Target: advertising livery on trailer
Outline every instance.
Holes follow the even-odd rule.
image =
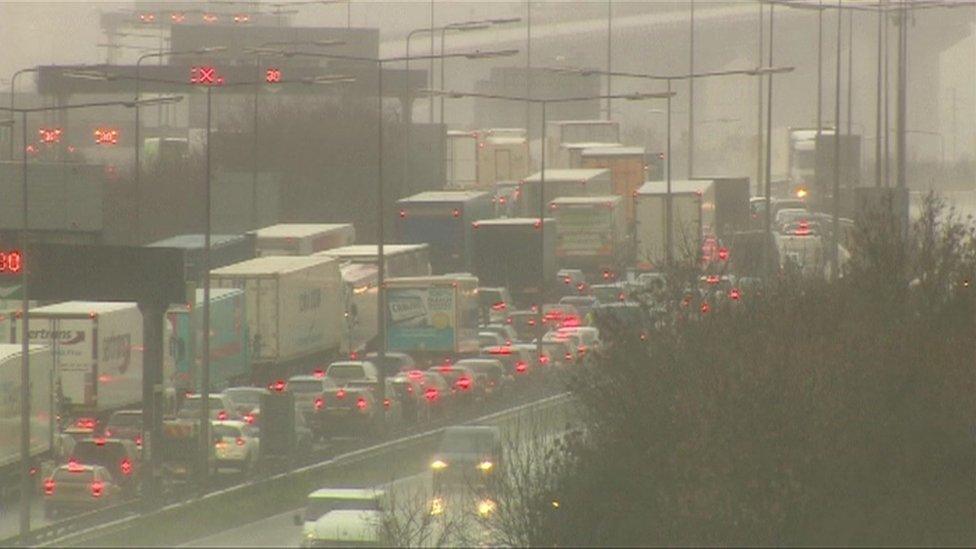
[[[478,279],[473,276],[442,276],[395,278],[386,280],[386,337],[388,350],[407,353],[429,358],[455,357],[464,354],[476,353],[479,348],[478,333]]]
[[[554,200],[550,203],[550,214],[556,221],[556,258],[559,268],[580,269],[593,279],[607,278],[624,266],[627,259],[628,241],[623,209],[624,201],[618,195],[597,197],[565,197]]]

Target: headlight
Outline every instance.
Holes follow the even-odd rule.
[[[441,470],[447,468],[448,464],[447,463],[439,459],[434,461],[431,464],[431,469],[435,470]]]
[[[433,499],[431,503],[431,508],[430,515],[441,515],[444,511],[444,504],[443,499],[438,497]]]
[[[483,499],[478,504],[478,511],[479,515],[484,516],[491,514],[495,510],[496,506],[495,502],[489,499]]]
[[[490,461],[484,461],[480,463],[479,463],[477,467],[481,471],[486,473],[491,471],[493,467],[493,463]]]

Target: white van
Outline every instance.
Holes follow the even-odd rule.
[[[382,513],[378,511],[348,510],[337,510],[328,513],[316,520],[313,528],[307,531],[302,543],[303,547],[381,547],[390,546],[382,531]]]

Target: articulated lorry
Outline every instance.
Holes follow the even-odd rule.
[[[255,257],[255,242],[252,234],[213,234],[211,240],[209,266],[212,269],[250,259]],[[202,283],[206,275],[203,268],[204,240],[204,234],[182,234],[146,245],[150,247],[175,248],[183,250],[186,280]]]
[[[641,147],[599,147],[584,149],[581,153],[582,168],[591,169],[610,169],[613,193],[625,200],[624,214],[628,228],[633,224],[634,217],[633,206],[633,196],[637,189],[646,182],[645,149]]]
[[[629,241],[626,225],[623,199],[617,195],[597,197],[562,197],[550,202],[550,215],[556,220],[556,260],[559,268],[580,269],[591,279],[600,280],[603,274],[616,273],[628,263]]]
[[[352,224],[343,223],[333,224],[284,223],[269,226],[253,231],[257,256],[304,256],[338,247],[349,245],[355,243],[355,230]]]
[[[268,256],[257,258],[211,271],[211,284],[218,288],[237,288],[245,292],[247,329],[250,339],[250,354],[252,362],[252,380],[262,384],[273,380],[286,378],[293,373],[308,373],[316,362],[334,357],[343,346],[347,331],[344,326],[344,303],[339,260],[326,256]]]
[[[395,278],[387,280],[384,290],[386,299],[386,342],[388,351],[404,352],[421,359],[437,359],[475,353],[479,351],[478,330],[479,311],[478,290],[479,280],[474,276],[442,276]]]
[[[537,172],[521,181],[519,203],[521,209],[519,214],[525,217],[539,217],[541,207],[548,204],[557,198],[571,196],[605,196],[613,194],[610,173],[608,169],[548,169],[544,172]],[[544,197],[541,190],[544,185]],[[543,174],[545,180],[543,185]]]
[[[668,196],[667,181],[653,181],[646,183],[638,189],[634,196],[635,208],[635,250],[637,265],[641,270],[650,270],[659,268],[665,265],[669,257],[667,246],[668,216]],[[678,262],[698,261],[701,252],[702,230],[702,198],[705,185],[702,181],[688,180],[671,181],[671,259]]]
[[[489,193],[478,191],[430,191],[397,200],[398,215],[395,219],[396,233],[401,243],[425,243],[429,245],[430,261],[433,272],[437,274],[470,271],[472,258],[471,233],[472,223],[477,220],[493,217],[494,207]]]
[[[542,304],[545,300],[548,286],[556,279],[556,241],[558,233],[555,218],[546,218],[544,222],[537,218],[482,219],[474,224],[475,261],[473,271],[483,286],[507,287],[513,299],[521,308],[531,304]]]
[[[136,303],[128,302],[100,302],[70,301],[40,307],[30,312],[30,342],[50,346],[55,358],[55,371],[59,373],[61,404],[61,411],[69,417],[88,416],[106,419],[112,411],[139,405],[142,401],[143,355],[143,317]],[[11,342],[21,342],[22,323],[17,322],[12,325]],[[171,379],[173,373],[164,371],[164,379]]]
[[[245,304],[244,290],[228,288],[212,288],[210,298],[210,387],[212,391],[219,391],[236,384],[250,382],[249,338]],[[197,289],[195,303],[191,308],[185,305],[171,307],[166,314],[166,334],[164,358],[167,363],[163,370],[173,372],[172,386],[180,392],[200,392],[201,369],[203,362],[202,338],[203,330],[203,289]]]
[[[23,469],[20,461],[22,384],[21,380],[22,350],[20,344],[0,344],[0,501],[6,502],[18,490]],[[29,345],[30,376],[30,425],[29,450],[33,466],[37,467],[42,460],[51,458],[56,428],[55,421],[56,415],[54,397],[55,388],[53,351],[51,347],[44,345]]]

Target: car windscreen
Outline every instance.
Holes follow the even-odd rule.
[[[477,454],[481,454],[490,452],[492,448],[492,437],[488,434],[479,432],[461,431],[447,431],[441,441],[440,451],[444,453]]]
[[[294,381],[288,381],[288,389],[296,393],[319,393],[323,391],[323,383],[316,380],[298,380]]]
[[[341,498],[315,497],[313,498],[308,498],[305,513],[305,521],[309,522],[317,520],[327,513],[338,510],[381,511],[378,498]]]

